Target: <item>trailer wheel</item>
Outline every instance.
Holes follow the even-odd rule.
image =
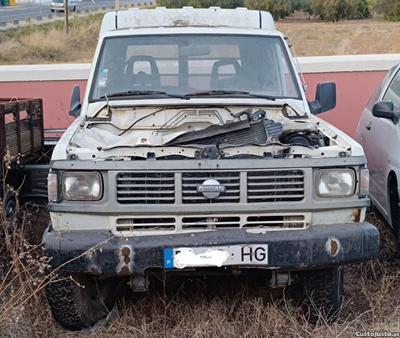
[[[64,273],[58,277],[59,281],[49,283],[46,287],[46,294],[53,316],[58,323],[67,329],[75,331],[80,330],[94,326],[98,321],[106,318],[114,307],[116,302],[117,288],[117,283],[115,279],[98,280],[91,276],[75,274],[71,275]]]
[[[306,317],[310,322],[315,323],[322,317],[326,318],[330,321],[334,321],[337,317],[338,313],[343,301],[343,267],[337,268],[328,268],[324,269],[298,272],[295,278],[295,283],[293,286],[292,290],[294,298],[300,302]]]
[[[7,219],[9,219],[15,214],[16,210],[16,196],[13,190],[11,189],[7,189],[5,193],[5,196],[1,202],[2,204],[2,211]]]

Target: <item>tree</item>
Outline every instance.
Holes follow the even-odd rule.
[[[245,0],[245,6],[250,9],[254,9],[267,11],[271,13],[275,20],[278,20],[279,18],[283,18],[288,15],[292,12],[291,0]]]
[[[400,1],[396,0],[376,0],[374,8],[375,9],[377,13],[382,14],[384,15],[385,19],[390,20],[396,21],[400,21]]]
[[[345,19],[356,19],[369,18],[371,15],[369,9],[369,0],[312,0],[311,6],[314,13],[321,17],[322,20],[326,20],[334,22]]]

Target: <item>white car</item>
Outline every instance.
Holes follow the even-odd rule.
[[[364,148],[370,172],[370,197],[373,203],[382,214],[390,225],[397,231],[400,231],[400,213],[399,200],[400,190],[399,186],[400,178],[400,126],[399,122],[400,114],[400,64],[394,68],[390,69],[373,94],[369,102],[364,110],[357,129],[356,135],[356,139]]]
[[[64,12],[65,8],[65,4],[66,0],[52,0],[50,7],[51,7],[51,12],[60,11]],[[70,12],[75,12],[76,10],[76,6],[73,1],[69,0],[68,1],[68,8]]]

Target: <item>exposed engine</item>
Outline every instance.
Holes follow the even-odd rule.
[[[266,118],[266,113],[263,109],[252,113],[250,108],[234,116],[240,119],[240,121],[222,125],[214,125],[199,131],[188,132],[170,141],[167,145],[220,145],[224,144],[235,145],[249,145],[247,144],[260,145],[270,143],[278,143],[292,145],[300,145],[318,148],[325,145],[326,141],[315,123],[300,121],[295,121],[285,117],[276,116],[274,120]]]
[[[194,159],[223,159],[309,157],[324,157],[347,156],[348,148],[338,145],[336,135],[320,124],[318,120],[311,116],[297,114],[291,107],[284,105],[280,107],[247,109],[233,108],[187,108],[183,109],[167,108],[150,108],[135,110],[104,108],[92,119],[87,119],[72,139],[69,151],[71,158],[79,158],[136,160],[157,159],[161,160]],[[123,154],[118,150],[124,148]]]

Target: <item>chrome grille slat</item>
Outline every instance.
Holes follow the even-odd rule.
[[[281,189],[277,188],[279,189],[248,189],[248,193],[263,192],[277,192],[294,191],[304,191],[304,189],[302,188],[285,188]]]

